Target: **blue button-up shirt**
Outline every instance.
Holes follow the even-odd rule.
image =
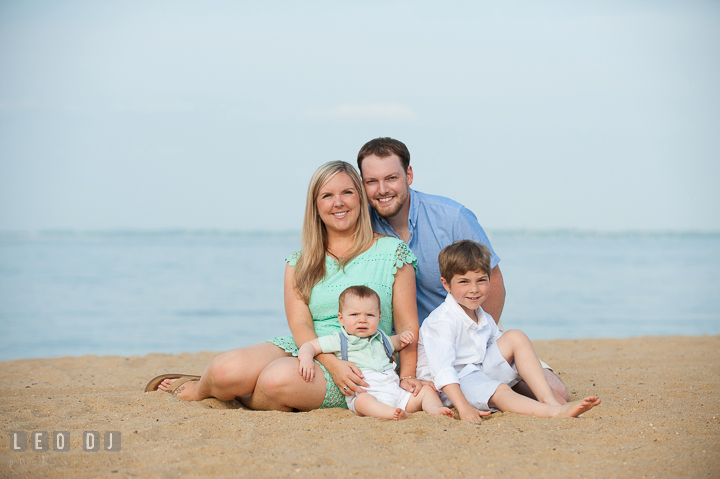
[[[410,237],[407,244],[418,259],[416,280],[417,288],[417,306],[420,325],[428,315],[445,300],[447,293],[441,284],[438,260],[438,255],[442,249],[458,240],[469,239],[485,244],[492,252],[491,269],[499,263],[500,259],[495,253],[486,234],[473,213],[461,204],[444,197],[426,194],[410,189],[409,229]],[[399,237],[387,221],[371,208],[371,215],[374,229],[377,233]]]

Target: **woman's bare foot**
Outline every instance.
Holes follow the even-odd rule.
[[[403,420],[410,416],[407,412],[400,408],[396,408],[393,416],[393,420]]]
[[[585,412],[600,404],[601,400],[595,396],[589,396],[580,401],[576,401],[564,405],[556,417],[576,417]]]
[[[431,408],[426,411],[428,414],[440,415],[444,415],[454,419],[454,412],[450,409],[446,407],[439,407],[435,408]]]
[[[174,390],[172,385],[181,378],[175,379],[165,379],[159,384],[157,390],[159,391],[168,392],[174,396],[187,401],[193,401],[198,383],[197,379],[185,381]]]

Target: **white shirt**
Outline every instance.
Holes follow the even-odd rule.
[[[481,369],[477,366],[483,363],[488,346],[496,341],[502,335],[492,317],[479,308],[475,310],[478,322],[472,320],[449,293],[444,302],[430,314],[421,326],[418,343],[417,378],[433,381],[438,390],[449,384],[458,383],[460,378],[472,372]]]

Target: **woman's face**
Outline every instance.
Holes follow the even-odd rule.
[[[348,174],[340,172],[322,186],[316,199],[316,206],[320,217],[329,232],[354,232],[356,227],[360,212],[360,195]]]

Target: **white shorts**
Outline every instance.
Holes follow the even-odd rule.
[[[411,396],[411,393],[400,388],[398,376],[392,368],[382,372],[362,369],[364,379],[370,386],[364,388],[367,392],[380,402],[395,408],[405,409]],[[353,412],[357,414],[354,405],[357,394],[345,397],[348,408]]]
[[[508,364],[495,342],[487,348],[485,357],[482,364],[477,365],[480,369],[467,374],[459,379],[461,391],[470,404],[477,409],[485,411],[491,410],[487,403],[499,386],[503,384],[514,385],[521,379],[514,364]],[[451,408],[452,404],[445,394],[441,392],[440,397],[444,405]]]

